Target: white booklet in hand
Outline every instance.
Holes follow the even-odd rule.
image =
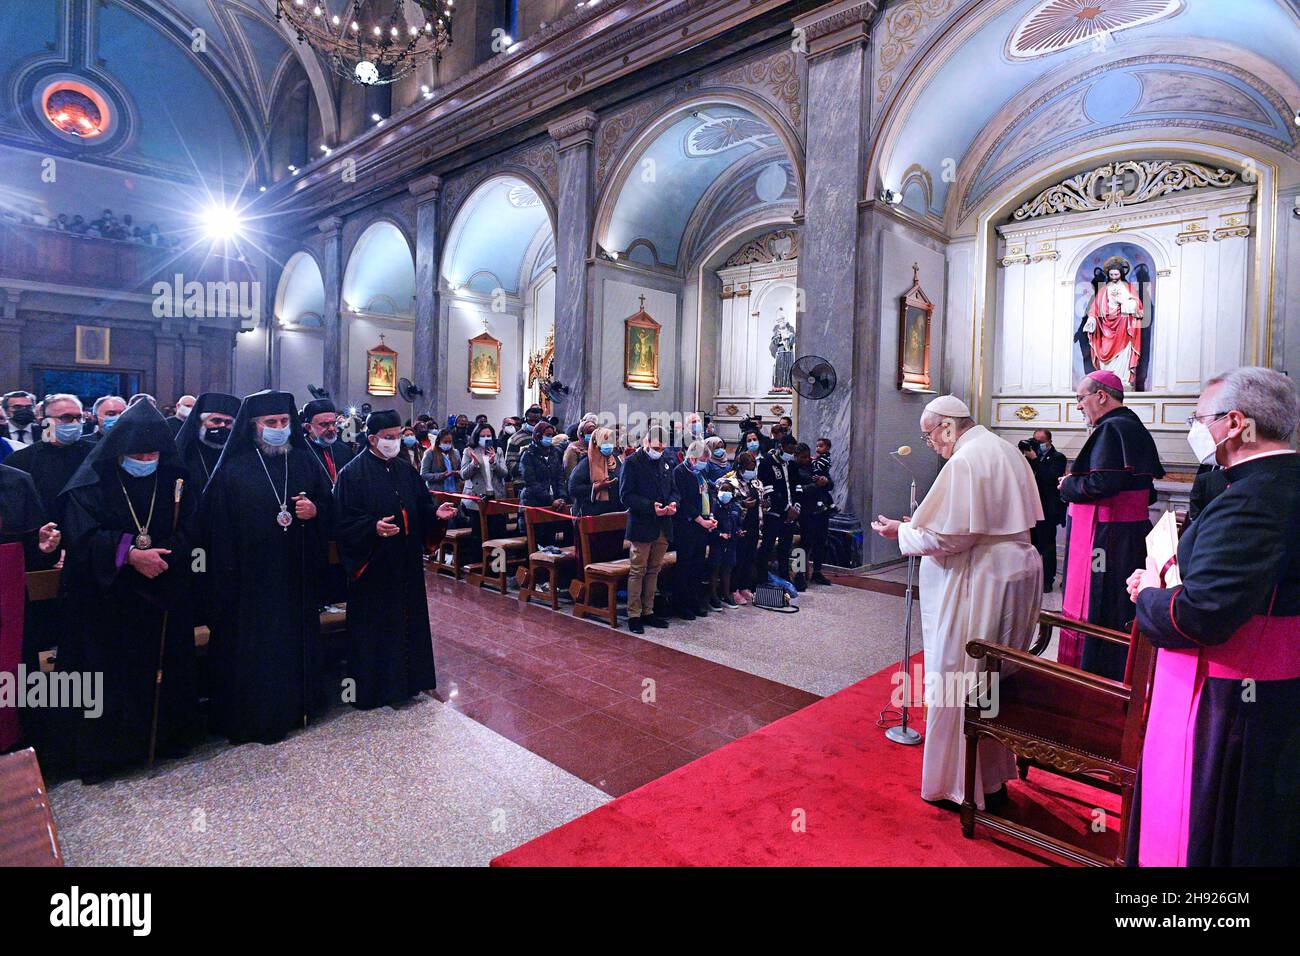
[[[1163,570],[1163,586],[1167,588],[1175,587],[1181,584],[1181,577],[1177,563],[1178,531],[1175,513],[1169,509],[1161,518],[1146,537],[1148,567],[1158,572]]]

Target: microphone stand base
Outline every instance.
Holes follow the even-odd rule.
[[[904,745],[915,745],[921,743],[922,739],[922,735],[912,728],[898,725],[887,729],[885,734],[886,738],[896,743]]]

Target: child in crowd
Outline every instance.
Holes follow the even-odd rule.
[[[737,608],[738,604],[732,596],[732,571],[737,561],[737,546],[742,523],[741,507],[736,499],[739,488],[734,479],[723,477],[716,482],[716,502],[713,507],[713,516],[718,524],[710,534],[708,550],[708,563],[710,570],[710,603],[715,607]]]

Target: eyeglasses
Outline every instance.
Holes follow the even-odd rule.
[[[79,423],[82,419],[80,414],[74,413],[70,413],[59,416],[49,416],[54,422],[61,424],[66,424]]]
[[[1193,414],[1186,419],[1186,423],[1190,428],[1195,422],[1202,421],[1207,424],[1225,416],[1231,411],[1224,411],[1222,412],[1213,413],[1202,415],[1197,415]]]

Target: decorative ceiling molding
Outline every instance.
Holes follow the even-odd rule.
[[[1026,60],[1048,55],[1088,42],[1102,46],[1112,43],[1115,33],[1175,16],[1184,9],[1184,0],[1045,0],[1024,16],[1013,30],[1006,45],[1006,55],[1013,60]]]
[[[905,0],[905,2],[887,9],[875,31],[876,78],[875,89],[875,103],[882,103],[897,80],[899,68],[921,41],[933,33],[959,0]]]
[[[763,264],[796,259],[799,253],[799,233],[796,228],[777,230],[758,237],[746,243],[735,253],[726,260],[723,268],[753,264]]]
[[[471,167],[463,173],[446,179],[442,190],[440,204],[445,224],[451,225],[464,201],[472,192],[489,179],[501,175],[520,174],[536,193],[539,183],[544,194],[538,196],[553,215],[559,188],[555,141],[548,139],[506,152]]]
[[[1166,160],[1129,160],[1108,163],[1089,171],[1075,175],[1043,191],[1016,209],[1011,218],[1019,221],[1071,211],[1089,211],[1136,205],[1151,199],[1185,190],[1212,187],[1222,188],[1230,186],[1239,179],[1237,173],[1221,168],[1213,169],[1197,162]]]

